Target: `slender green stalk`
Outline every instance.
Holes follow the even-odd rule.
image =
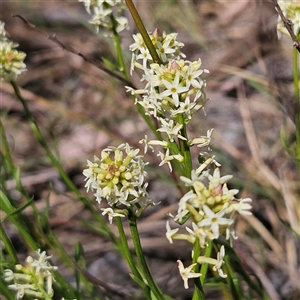
[[[2,223],[0,223],[0,237],[2,241],[4,244],[6,250],[10,256],[14,264],[17,264],[19,262],[14,247],[11,242],[7,235],[2,226]]]
[[[11,83],[14,89],[16,95],[21,102],[26,113],[29,121],[30,125],[35,137],[46,152],[47,155],[50,159],[52,163],[56,168],[58,170],[59,174],[64,181],[67,185],[76,195],[80,197],[80,193],[76,187],[64,171],[56,158],[52,153],[47,144],[42,134],[41,133],[39,128],[29,108],[25,99],[23,98],[17,85],[13,80]]]
[[[115,217],[117,227],[119,232],[121,243],[122,249],[126,259],[129,265],[131,270],[132,270],[133,274],[141,279],[141,277],[137,269],[134,261],[131,255],[127,241],[126,235],[124,231],[123,225],[120,217]]]
[[[157,53],[155,47],[154,47],[146,29],[134,5],[132,0],[125,0],[126,3],[128,8],[129,9],[135,23],[142,36],[147,47],[152,57],[154,62],[161,64],[162,64],[162,62]]]
[[[240,284],[240,280],[237,277],[230,263],[230,259],[227,257],[224,258],[226,264],[227,274],[227,282],[230,289],[231,294],[234,300],[240,300],[243,293],[242,294],[242,289]]]
[[[205,300],[206,298],[204,293],[203,286],[201,279],[202,276],[199,277],[201,278],[195,278],[194,281],[194,292],[192,298],[192,300]],[[198,264],[195,266],[194,270],[197,274],[199,271],[199,265],[197,262],[197,259],[200,255],[200,246],[199,242],[196,241],[194,244],[193,253],[193,263],[197,263]]]
[[[26,216],[13,207],[9,198],[1,191],[0,192],[0,198],[1,208],[6,214],[9,219],[18,229],[25,242],[30,248],[35,250],[39,248],[39,245],[35,238],[33,233],[35,229],[33,228],[32,224],[30,224]]]
[[[205,263],[201,266],[200,272],[202,275],[200,278],[202,284],[203,286],[206,278],[206,277],[209,265],[210,264]],[[213,241],[210,241],[208,244],[207,249],[206,247],[204,256],[207,257],[211,257],[211,254],[213,246]]]
[[[129,82],[130,80],[126,69],[126,65],[124,61],[123,52],[121,46],[121,39],[117,31],[117,23],[112,13],[110,17],[113,25],[113,26],[112,30],[116,48],[118,60],[119,62],[120,70],[123,74],[125,79]]]
[[[52,164],[57,170],[60,176],[63,180],[67,186],[80,200],[88,210],[92,213],[94,218],[98,221],[108,234],[114,243],[117,239],[111,231],[103,219],[86,198],[82,196],[80,192],[65,172],[57,158],[53,155],[44,138],[29,108],[25,99],[23,98],[17,85],[13,80],[11,83],[14,89],[16,95],[21,102],[25,111],[31,127],[34,135],[37,140],[44,149]]]
[[[153,279],[149,269],[143,253],[140,241],[139,234],[137,227],[136,218],[134,214],[130,211],[129,214],[129,223],[132,237],[134,246],[141,269],[143,278],[156,298],[158,300],[164,300],[164,298],[160,290],[157,286]]]
[[[121,72],[123,73],[125,79],[129,82],[130,82],[130,78],[129,77],[126,69],[126,65],[124,60],[123,53],[121,46],[121,39],[116,29],[117,25],[113,15],[111,15],[111,18],[113,26],[112,30],[116,47],[117,55]],[[143,108],[140,104],[137,104],[137,108],[139,113],[142,117],[146,123],[159,140],[162,140],[162,136],[161,136],[160,132],[157,132],[157,129],[149,116],[145,114],[145,112]]]
[[[299,83],[298,63],[299,57],[299,53],[297,49],[293,49],[293,67],[294,79],[295,99],[296,99],[295,106],[295,115],[296,135],[296,157],[298,169],[298,170],[300,174],[300,93],[299,88],[300,90]]]
[[[2,142],[3,155],[5,159],[5,162],[8,168],[8,170],[12,175],[16,183],[16,188],[26,199],[28,203],[31,200],[24,188],[21,182],[19,169],[14,165],[11,155],[10,149],[7,140],[4,127],[0,119],[1,142]],[[37,212],[35,205],[32,205],[34,212]]]
[[[151,299],[149,287],[145,284],[144,283],[143,279],[136,267],[136,265],[133,259],[128,246],[127,239],[126,235],[124,231],[122,222],[120,217],[115,217],[116,222],[116,226],[117,225],[120,237],[121,244],[123,252],[122,253],[125,257],[134,276],[139,279],[139,283],[144,291],[148,299]]]
[[[178,116],[178,122],[183,125],[182,130],[181,129],[182,136],[186,138],[186,140],[182,140],[182,139],[179,140],[181,153],[183,155],[184,159],[184,166],[185,176],[189,178],[191,176],[192,166],[192,160],[190,150],[190,148],[187,143],[188,137],[186,129],[186,124],[184,123],[183,116],[184,115],[180,114]]]

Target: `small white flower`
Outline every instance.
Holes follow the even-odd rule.
[[[186,140],[186,138],[179,134],[180,131],[183,127],[183,125],[178,123],[176,124],[174,124],[174,120],[169,120],[169,122],[161,118],[160,120],[162,124],[162,127],[158,129],[157,130],[157,131],[164,132],[167,134],[171,142],[173,142],[175,137],[179,138],[183,140]]]
[[[175,107],[178,107],[179,105],[179,95],[182,93],[186,92],[188,89],[188,87],[184,86],[180,86],[180,75],[181,74],[177,73],[172,83],[164,79],[163,78],[162,82],[165,86],[165,90],[159,95],[162,99],[163,98],[171,95],[174,103]]]
[[[179,105],[178,109],[175,110],[171,109],[171,116],[173,117],[177,117],[175,116],[179,114],[183,114],[189,119],[184,122],[187,123],[189,122],[187,121],[191,119],[191,118],[193,111],[194,107],[198,104],[195,102],[191,102],[189,96],[187,96],[184,101],[185,102],[180,102]]]
[[[246,199],[239,200],[239,202],[238,203],[234,203],[230,205],[232,208],[238,212],[243,215],[252,215],[251,211],[252,207],[250,203],[252,202],[252,199],[250,198],[244,198]]]
[[[13,80],[16,80],[18,76],[19,75],[23,72],[26,71],[26,66],[23,62],[26,56],[27,55],[23,52],[19,51],[15,49],[18,45],[18,44],[12,42],[7,39],[5,40],[1,40],[0,45],[0,81],[5,81],[9,82]]]
[[[159,156],[161,159],[161,164],[160,162],[159,166],[165,165],[163,164],[168,164],[170,171],[171,173],[172,171],[172,167],[171,162],[174,158],[174,155],[169,155],[169,149],[167,149],[165,154],[159,151],[160,152],[156,155]]]
[[[234,230],[232,225],[226,228],[226,240],[229,240],[231,245],[232,245],[233,241],[234,240],[238,239],[238,238],[235,233],[235,230]]]
[[[200,70],[194,65],[197,65],[192,63],[192,62],[187,61],[188,65],[189,64],[187,72],[182,72],[181,74],[186,80],[186,86],[189,87],[190,87],[191,84],[194,87],[201,89],[203,86],[203,81],[199,77],[203,72],[204,71],[200,69]],[[201,63],[201,60],[199,60],[200,64],[198,64],[200,68]]]
[[[151,56],[149,51],[148,48],[141,48],[140,50],[140,54],[136,56],[137,61],[138,60],[141,59],[143,61],[142,64],[144,69],[145,69],[147,68],[147,64],[149,60],[152,60],[152,56]]]
[[[196,264],[196,263],[193,264],[186,268],[185,269],[183,263],[179,260],[177,260],[178,264],[179,271],[182,278],[184,282],[184,286],[186,290],[187,289],[189,288],[188,283],[188,279],[192,278],[196,278],[202,276],[202,274],[200,273],[196,273],[192,270]]]
[[[235,221],[231,220],[233,219],[223,218],[223,216],[226,212],[227,205],[226,207],[224,204],[224,208],[217,213],[215,213],[206,205],[204,205],[203,208],[205,214],[205,218],[197,224],[198,227],[202,227],[204,226],[210,228],[213,233],[216,240],[219,236],[219,225],[225,225],[229,226],[230,225]]]
[[[218,272],[220,276],[220,277],[225,278],[227,277],[227,273],[226,275],[221,268],[224,263],[225,263],[223,259],[225,256],[225,249],[224,245],[222,245],[219,252],[217,254],[217,264],[214,265],[213,269],[214,271],[218,271]]]
[[[157,49],[158,54],[162,61],[165,62],[167,61],[167,54],[173,54],[175,51],[175,49],[171,48],[169,48],[169,45],[171,41],[171,38],[166,38],[163,44],[159,42],[156,43]]]
[[[228,275],[224,273],[222,269],[221,269],[223,264],[225,263],[223,259],[225,256],[225,249],[223,245],[222,245],[217,255],[217,259],[212,258],[203,256],[199,256],[197,260],[198,263],[200,264],[207,263],[213,265],[213,270],[218,272],[219,276],[223,278],[226,278],[227,276]]]
[[[196,172],[196,170],[192,170],[191,173],[191,179],[188,178],[183,176],[180,176],[181,181],[183,181],[184,182],[186,186],[193,186],[196,181],[201,181],[206,177],[206,173],[202,174]]]
[[[53,256],[48,256],[46,255],[46,251],[41,252],[40,248],[36,253],[38,256],[38,260],[31,260],[33,259],[29,256],[27,259],[27,262],[33,267],[35,268],[37,274],[38,273],[41,271],[57,270],[56,269],[58,268],[55,266],[51,266],[48,260]]]
[[[213,129],[211,129],[207,131],[207,135],[205,136],[201,136],[200,138],[196,138],[188,142],[189,145],[191,146],[196,144],[198,148],[199,147],[209,146],[207,145],[209,145],[211,140],[211,136]]]
[[[116,30],[118,32],[120,32],[126,29],[126,30],[130,30],[129,29],[128,19],[126,17],[120,16],[115,18],[117,19],[116,20],[118,24]]]
[[[208,175],[208,178],[210,182],[210,186],[215,187],[219,186],[219,185],[223,184],[229,180],[234,176],[230,175],[227,175],[220,177],[220,169],[218,168],[217,167],[214,171],[213,175]]]
[[[114,212],[112,208],[102,208],[101,210],[103,211],[102,215],[106,215],[106,214],[108,215],[109,223],[112,224],[112,221],[114,217],[125,217],[125,215],[124,214],[116,213]]]
[[[175,233],[178,232],[179,228],[173,229],[171,231],[171,228],[169,224],[169,221],[167,221],[166,225],[167,233],[166,231],[166,236],[168,240],[172,245],[173,243],[173,242],[172,238]]]
[[[203,228],[199,228],[193,221],[192,223],[192,229],[191,229],[188,227],[186,227],[186,229],[189,233],[192,236],[198,239],[199,241],[200,247],[204,248],[207,244],[208,240],[210,240],[209,236],[209,232]]]
[[[5,269],[7,270],[4,270],[4,280],[7,281],[12,281],[15,277],[13,271],[9,269]]]

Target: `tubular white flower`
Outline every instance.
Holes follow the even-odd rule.
[[[53,256],[47,256],[45,251],[41,252],[40,248],[36,253],[38,256],[38,260],[34,259],[31,259],[33,258],[29,256],[26,261],[29,264],[36,269],[36,273],[38,273],[41,271],[55,270],[58,268],[55,266],[51,266],[48,260]]]
[[[180,75],[178,72],[175,77],[173,82],[170,82],[164,79],[162,81],[165,87],[165,89],[161,94],[160,92],[159,97],[163,98],[171,95],[173,100],[174,106],[177,108],[179,105],[179,98],[180,94],[185,92],[188,91],[188,87],[184,86],[180,86],[180,81],[179,83]]]
[[[158,165],[161,166],[165,164],[169,164],[168,165],[171,173],[172,171],[172,167],[171,162],[174,158],[175,159],[182,162],[183,158],[181,155],[169,155],[169,149],[167,149],[165,154],[159,151],[160,152],[156,155],[159,156],[161,159],[161,163]]]
[[[178,264],[179,271],[182,278],[184,282],[184,286],[186,290],[187,289],[189,288],[188,283],[188,279],[192,278],[196,278],[202,276],[202,274],[200,273],[196,273],[192,270],[196,264],[196,263],[193,264],[186,268],[185,269],[183,263],[179,260],[177,260]]]
[[[225,225],[229,226],[233,223],[232,219],[223,218],[224,214],[225,216],[227,206],[225,207],[217,213],[214,213],[208,206],[204,205],[203,209],[205,213],[205,218],[196,225],[199,227],[205,227],[210,230],[211,230],[214,235],[215,240],[219,237],[219,226],[221,225]]]
[[[217,167],[214,171],[213,175],[208,175],[208,178],[210,182],[210,186],[212,187],[216,187],[222,184],[223,184],[229,180],[234,176],[230,175],[227,175],[220,177],[220,169],[218,168]]]
[[[167,221],[166,224],[166,230],[167,228],[166,236],[168,240],[172,245],[173,243],[173,242],[172,238],[177,231],[178,233],[179,228],[173,229],[172,230],[169,224],[169,221]]]
[[[207,135],[205,136],[201,136],[200,138],[196,138],[192,140],[191,140],[187,143],[191,146],[196,144],[198,148],[199,147],[209,146],[211,139],[211,135],[213,131],[213,129],[211,129],[207,131]]]
[[[183,127],[183,125],[178,123],[176,124],[175,125],[173,120],[171,120],[168,122],[161,118],[160,121],[162,123],[162,127],[158,129],[157,130],[157,131],[164,132],[167,134],[171,142],[175,141],[174,140],[174,137],[176,137],[183,140],[186,140],[186,138],[179,134],[180,131]]]
[[[106,215],[106,214],[108,215],[109,223],[112,224],[112,222],[113,218],[118,216],[121,217],[125,217],[125,215],[124,214],[116,213],[114,212],[112,208],[108,207],[110,208],[102,208],[101,210],[103,211],[102,215]]]
[[[202,256],[198,257],[197,262],[200,264],[207,263],[213,265],[213,270],[218,272],[219,276],[223,278],[226,278],[227,276],[228,275],[224,273],[222,269],[222,265],[225,263],[223,259],[225,256],[225,249],[223,245],[222,245],[219,252],[217,254],[217,259],[215,259],[208,257]]]
[[[186,82],[186,86],[189,87],[190,87],[191,84],[194,87],[201,89],[203,85],[203,80],[199,81],[199,77],[203,72],[203,70],[199,69],[201,65],[201,61],[199,58],[199,63],[195,62],[188,62],[188,69],[186,72],[182,72],[182,76],[185,78]]]
[[[212,239],[211,236],[210,232],[204,228],[200,227],[198,227],[193,221],[192,224],[192,229],[191,229],[188,227],[186,227],[186,229],[190,235],[194,237],[199,241],[200,247],[204,248],[205,247],[206,247],[208,242]]]
[[[244,198],[246,199],[242,199],[237,203],[231,204],[232,209],[233,209],[243,215],[252,215],[251,211],[252,207],[250,203],[252,202],[252,199],[248,198]]]

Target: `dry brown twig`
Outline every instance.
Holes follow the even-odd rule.
[[[103,71],[109,75],[123,82],[133,88],[135,88],[132,83],[121,76],[115,72],[106,67],[101,61],[91,59],[87,57],[79,51],[76,50],[70,46],[66,45],[57,38],[55,33],[51,35],[47,32],[37,27],[33,24],[29,22],[22,16],[17,14],[12,16],[16,17],[22,20],[30,29],[42,34],[42,35],[47,36],[47,38],[53,42],[61,47],[62,47],[62,49],[74,54],[80,57],[86,62],[93,65],[99,69]]]
[[[273,4],[274,2],[275,9],[279,14],[281,19],[282,19],[284,25],[288,31],[293,41],[293,47],[297,49],[300,54],[300,42],[297,38],[293,30],[293,24],[291,20],[285,17],[277,1],[278,0],[272,0]]]

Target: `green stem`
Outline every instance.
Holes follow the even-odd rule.
[[[2,223],[0,223],[0,235],[1,239],[3,242],[6,250],[10,256],[14,264],[17,264],[19,262],[14,247],[11,242],[7,235],[2,226]]]
[[[28,203],[31,200],[24,188],[21,182],[19,169],[15,167],[15,166],[12,159],[9,146],[7,140],[4,127],[0,119],[1,143],[2,141],[3,155],[5,158],[5,163],[7,164],[9,172],[11,173],[16,183],[16,188],[26,199]],[[32,205],[34,212],[37,212],[36,206]]]
[[[195,278],[194,281],[194,288],[195,286],[194,292],[192,298],[192,300],[206,300],[201,279],[202,276],[199,277],[201,278]],[[200,245],[198,241],[196,240],[195,244],[194,242],[193,255],[193,263],[197,263],[197,264],[194,269],[195,273],[199,273],[199,265],[197,262],[197,260],[200,255]]]
[[[164,298],[160,290],[157,286],[153,279],[149,269],[143,253],[141,245],[138,231],[137,227],[136,218],[132,211],[129,211],[129,223],[132,237],[134,246],[139,263],[141,268],[143,279],[149,287],[152,293],[153,293],[157,300],[164,300]]]
[[[123,53],[121,46],[121,39],[117,31],[116,30],[116,25],[117,27],[116,21],[113,15],[111,15],[111,19],[113,26],[112,30],[115,42],[117,54],[118,59],[120,67],[120,70],[123,74],[125,79],[130,83],[130,79],[126,70],[126,65],[124,60]],[[162,138],[160,132],[157,132],[157,129],[149,116],[145,114],[145,112],[143,108],[140,104],[137,104],[137,108],[139,113],[152,131],[160,141]],[[153,45],[152,45],[155,51],[156,51]]]
[[[102,227],[108,234],[112,240],[112,241],[116,241],[116,237],[114,235],[109,229],[107,225],[103,219],[86,198],[82,196],[80,192],[65,172],[57,158],[53,155],[44,138],[31,112],[25,99],[23,98],[17,85],[13,80],[11,83],[16,95],[21,102],[25,111],[30,124],[32,130],[35,137],[39,143],[44,149],[47,155],[50,159],[52,164],[57,170],[60,176],[63,180],[67,186],[80,200],[88,210],[92,213],[95,218],[102,226]]]
[[[152,57],[154,62],[161,64],[163,64],[157,53],[155,48],[144,25],[134,5],[132,0],[125,0],[125,1],[130,12],[137,27],[140,32],[147,47]]]
[[[230,289],[231,297],[232,295],[233,299],[238,300],[241,298],[242,290],[240,284],[240,282],[235,273],[230,263],[230,259],[227,257],[225,257],[224,260],[226,265],[227,281],[228,285]]]
[[[28,219],[26,215],[23,214],[10,203],[12,202],[0,189],[0,198],[1,208],[5,213],[7,218],[16,226],[20,233],[20,234],[25,242],[30,248],[35,250],[39,248],[39,245],[36,238],[35,237],[35,229]]]
[[[203,263],[201,267],[200,272],[202,275],[200,278],[202,284],[203,286],[206,278],[206,277],[209,265],[208,263]],[[213,242],[211,240],[208,244],[208,246],[205,250],[205,252],[204,256],[207,257],[211,257],[211,254],[213,246]]]
[[[123,252],[131,270],[134,275],[141,279],[141,277],[138,271],[131,255],[127,241],[126,234],[125,234],[121,219],[120,217],[115,217],[116,223],[119,233],[120,237],[121,245]]]
[[[300,172],[300,100],[299,81],[298,64],[299,54],[297,50],[298,49],[293,49],[293,65],[294,81],[295,97],[296,101],[295,106],[295,115],[296,135],[296,158],[299,174]]]
[[[182,154],[184,158],[184,162],[185,168],[184,166],[185,176],[189,178],[190,178],[192,169],[192,160],[190,150],[190,148],[187,143],[188,139],[188,137],[186,129],[186,125],[182,114],[179,114],[178,117],[178,123],[182,124],[183,126],[181,130],[181,132],[182,136],[186,138],[186,140],[179,139],[180,149]]]
[[[122,50],[121,45],[121,39],[118,32],[117,31],[117,23],[112,13],[110,16],[113,26],[112,30],[115,43],[116,47],[117,55],[119,63],[120,69],[120,70],[123,74],[125,79],[129,82],[130,82],[130,79],[126,70],[126,65],[124,59]]]

